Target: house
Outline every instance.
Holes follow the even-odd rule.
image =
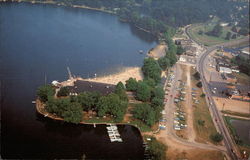
[[[186,59],[182,54],[179,59],[180,62],[186,62]]]
[[[240,72],[238,68],[238,66],[232,66],[231,68],[232,72],[239,73]]]

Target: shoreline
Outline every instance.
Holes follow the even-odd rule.
[[[53,114],[46,111],[44,107],[44,105],[37,97],[36,102],[36,109],[37,113],[38,113],[43,116],[43,117],[52,119],[53,120],[62,121],[68,123],[69,123],[71,122],[68,122],[64,121],[64,119]],[[144,134],[138,126],[134,124],[123,122],[124,123],[110,122],[84,122],[84,120],[83,120],[78,123],[78,124],[85,125],[93,125],[94,129],[96,126],[97,125],[107,125],[111,124],[120,125],[129,125],[134,127],[138,129],[142,137],[143,137]],[[70,123],[72,124],[74,124],[74,123]]]
[[[116,73],[105,76],[96,77],[96,78],[83,79],[81,80],[85,80],[93,82],[97,82],[111,84],[115,85],[119,82],[122,82],[124,85],[126,81],[127,80],[131,77],[136,79],[137,80],[143,80],[143,75],[140,67],[123,67],[121,70],[121,71],[116,72]]]
[[[62,6],[74,8],[80,8],[84,9],[93,10],[106,13],[113,14],[115,15],[115,13],[111,11],[102,9],[101,8],[97,8],[89,7],[85,5],[70,5],[66,4],[63,2],[56,2],[52,0],[41,1],[33,0],[0,0],[0,4],[2,2],[13,2],[22,3],[20,2],[35,4],[49,4],[53,5]]]

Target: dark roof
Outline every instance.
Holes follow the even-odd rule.
[[[94,91],[101,93],[102,95],[106,95],[111,93],[114,92],[115,88],[115,85],[108,84],[102,83],[86,81],[78,80],[74,83],[74,86],[70,86],[68,87],[70,91],[70,93],[76,93],[78,94],[82,92],[96,92]]]
[[[237,78],[232,74],[226,74],[227,79],[228,78],[235,79]]]

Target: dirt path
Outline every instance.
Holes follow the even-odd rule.
[[[188,139],[190,142],[194,142],[195,140],[195,136],[196,138],[193,122],[193,113],[192,102],[192,98],[191,91],[192,93],[191,87],[192,89],[191,83],[190,70],[190,66],[186,66],[187,70],[186,74],[187,78],[187,86],[186,103],[187,118],[187,122],[188,128],[187,126],[188,134]]]
[[[190,132],[188,136],[190,140],[186,140],[177,136],[174,129],[173,128],[173,120],[174,116],[173,113],[175,109],[175,105],[173,101],[174,98],[177,93],[176,89],[175,89],[178,83],[178,80],[181,79],[182,74],[188,74],[187,78],[188,80],[187,85],[189,89],[190,90],[191,90],[190,75],[190,66],[187,73],[183,72],[179,64],[176,64],[174,68],[173,67],[175,78],[174,83],[173,81],[172,86],[169,90],[169,95],[173,95],[171,96],[167,96],[168,100],[165,106],[165,110],[166,114],[164,116],[167,120],[166,130],[162,130],[154,136],[160,141],[164,143],[168,146],[167,156],[172,158],[169,159],[184,159],[186,158],[194,160],[199,159],[199,160],[203,157],[198,157],[199,153],[203,153],[204,154],[199,154],[205,156],[209,153],[210,155],[214,155],[218,154],[218,156],[223,157],[221,152],[225,152],[225,150],[224,146],[217,146],[210,144],[206,144],[198,143],[194,141],[195,137],[195,134],[193,126],[193,120],[190,116],[190,121],[188,125],[191,126]],[[189,108],[191,113],[192,113],[192,105],[186,108]],[[206,158],[210,160],[212,160],[217,159],[213,157],[214,158]],[[183,155],[184,153],[184,157],[179,157],[179,155]],[[192,100],[191,98],[190,101]],[[193,102],[188,102],[191,103]]]
[[[154,48],[152,49],[154,50],[149,51],[149,55],[148,53],[149,56],[154,58],[157,59],[161,57],[164,57],[166,53],[166,51],[167,45],[160,44],[158,45]]]

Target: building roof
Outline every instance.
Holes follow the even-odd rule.
[[[221,67],[220,65],[219,70],[219,72],[224,73],[232,73],[232,70],[231,69],[226,67]]]
[[[232,79],[236,79],[236,77],[232,74],[226,74],[226,77]]]
[[[68,87],[70,91],[70,93],[76,93],[78,94],[82,92],[96,92],[94,91],[101,93],[103,95],[107,95],[113,92],[114,92],[115,88],[115,85],[108,84],[102,83],[86,81],[78,80],[75,83],[74,81],[74,86],[68,86]]]

